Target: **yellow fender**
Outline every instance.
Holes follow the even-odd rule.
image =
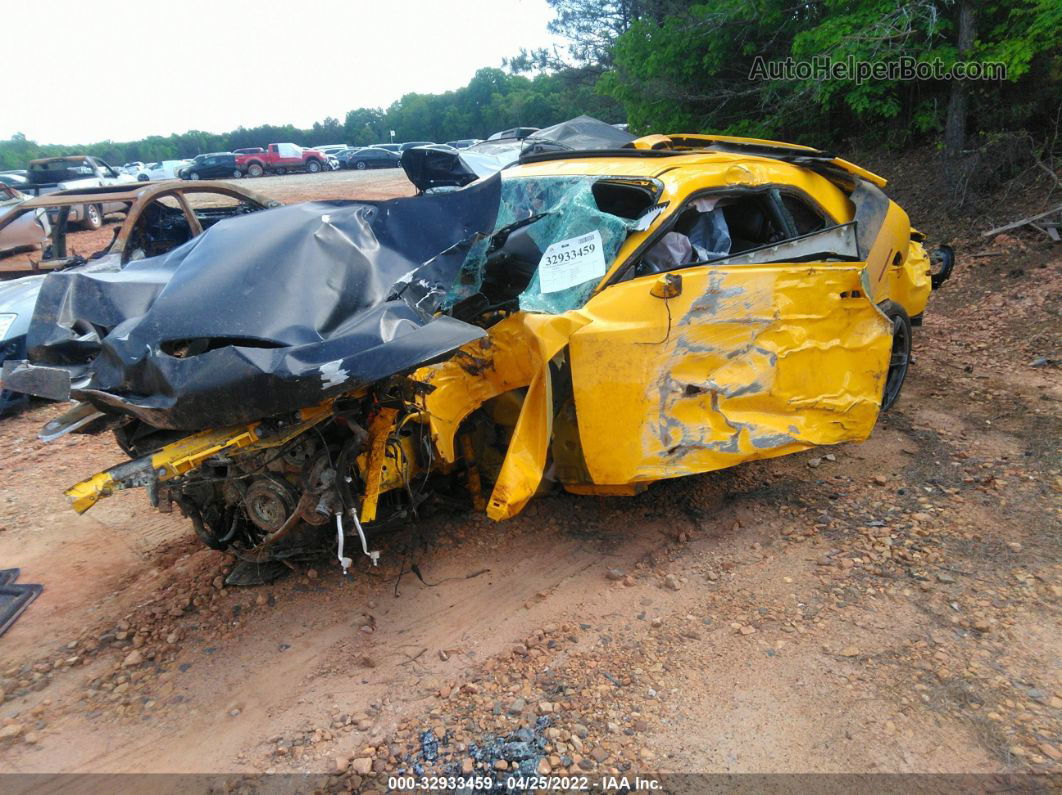
[[[588,321],[576,312],[559,315],[526,314],[521,311],[490,328],[488,338],[470,344],[451,360],[418,371],[414,377],[436,387],[424,400],[437,449],[445,460],[452,463],[456,459],[455,438],[461,422],[478,407],[490,399],[513,389],[528,387],[499,476],[487,505],[487,515],[494,520],[509,518],[518,513],[537,490],[545,468],[552,432],[552,386],[548,362],[567,345],[570,335]]]

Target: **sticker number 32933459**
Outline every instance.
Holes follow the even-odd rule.
[[[554,293],[601,277],[607,272],[600,232],[596,230],[588,234],[554,243],[547,248],[540,260],[538,270],[541,293]]]

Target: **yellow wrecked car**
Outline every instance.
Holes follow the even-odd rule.
[[[933,265],[905,212],[882,193],[886,180],[827,153],[779,142],[698,135],[660,135],[619,141],[603,132],[600,145],[584,134],[580,148],[523,141],[518,161],[492,176],[477,177],[474,155],[456,165],[470,170],[470,185],[382,202],[309,202],[226,220],[166,255],[132,263],[119,274],[53,274],[43,286],[28,340],[31,360],[5,365],[4,384],[21,391],[82,401],[43,430],[47,439],[74,429],[110,428],[131,459],[75,485],[67,493],[79,513],[119,489],[142,486],[161,510],[177,504],[205,543],[255,561],[300,555],[332,543],[345,569],[344,536],[357,534],[367,555],[366,530],[415,517],[438,499],[465,501],[496,520],[515,516],[537,492],[556,483],[573,494],[632,495],[658,480],[716,470],[753,460],[867,438],[881,412],[897,400],[910,361],[911,330],[953,265],[949,249]]]

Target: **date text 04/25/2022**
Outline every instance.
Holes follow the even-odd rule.
[[[489,776],[471,776],[391,776],[388,780],[388,789],[394,791],[419,791],[440,792],[460,790],[465,791],[492,791],[497,784],[503,784],[508,791],[536,791],[541,790],[615,792],[647,792],[660,791],[663,785],[656,779],[638,776],[588,776],[508,775],[501,781]]]

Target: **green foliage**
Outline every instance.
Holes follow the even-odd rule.
[[[404,140],[427,140],[442,141],[472,137],[484,138],[498,130],[516,126],[547,126],[584,113],[608,118],[620,115],[618,103],[594,93],[595,74],[579,69],[542,73],[530,78],[493,68],[485,68],[478,70],[468,85],[458,90],[437,95],[407,94],[385,111],[385,121]]]
[[[641,18],[615,39],[611,52],[612,69],[600,77],[597,89],[623,103],[633,128],[639,131],[694,130],[798,139],[824,146],[846,137],[876,137],[897,142],[942,130],[951,83],[943,80],[749,79],[755,59],[807,61],[827,56],[834,61],[894,62],[902,56],[950,65],[961,59],[955,41],[960,0],[815,0],[794,4],[786,0],[710,0],[667,13],[662,19]],[[976,3],[977,33],[973,48],[962,59],[1001,62],[1007,67],[1007,80],[967,82],[975,128],[1046,124],[1059,108],[1062,5],[1058,0],[1006,0]],[[1037,96],[1037,102],[1022,104],[1022,97]]]
[[[795,13],[782,3],[738,0],[718,0],[690,6],[661,20],[641,19],[615,42],[613,57],[614,69],[602,77],[598,85],[600,91],[619,100],[626,108],[631,128],[641,132],[720,129],[736,132],[768,131],[777,127],[787,108],[767,101],[771,96],[781,94],[775,87],[756,84],[747,79],[757,54],[769,59],[787,56],[791,40],[805,12]]]

